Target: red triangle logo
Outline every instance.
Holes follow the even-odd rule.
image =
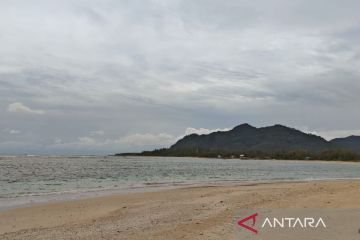
[[[252,215],[243,219],[238,221],[238,225],[256,234],[259,232],[257,230],[253,228],[255,226],[256,222],[256,217],[259,215],[256,213]],[[252,225],[250,226],[245,224],[245,223],[250,220],[252,220]]]

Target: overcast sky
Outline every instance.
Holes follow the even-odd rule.
[[[228,129],[245,122],[259,127],[278,123],[319,134],[328,139],[351,134],[360,134],[360,1],[316,0],[150,0],[0,0],[0,154],[28,153],[63,154],[101,154],[148,149],[169,145],[185,134],[194,132],[207,133],[215,129]]]

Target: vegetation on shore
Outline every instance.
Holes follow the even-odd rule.
[[[213,158],[229,158],[252,159],[272,159],[295,160],[316,160],[339,161],[360,161],[360,154],[341,149],[335,150],[330,150],[318,153],[305,151],[276,151],[272,152],[252,151],[243,151],[239,152],[235,151],[213,150],[190,149],[186,150],[178,151],[174,151],[170,149],[162,148],[164,149],[158,149],[151,151],[144,151],[140,153],[128,153],[116,154],[116,156],[157,156],[180,157],[190,157]]]

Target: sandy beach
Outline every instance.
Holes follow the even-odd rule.
[[[10,210],[0,213],[0,239],[84,239],[125,239],[129,240],[152,239],[234,239],[233,223],[234,212],[240,208],[360,208],[360,181],[317,181],[312,182],[257,184],[249,185],[205,187],[192,187],[155,192],[139,193],[117,196],[101,197],[83,200],[70,201]]]

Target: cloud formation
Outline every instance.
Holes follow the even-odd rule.
[[[36,110],[29,108],[31,107],[26,106],[20,102],[17,102],[9,104],[7,108],[8,112],[15,113],[21,113],[38,114],[44,114],[44,111],[40,110]]]
[[[21,133],[21,131],[13,129],[9,131],[10,135],[11,133],[12,135]]]
[[[185,135],[196,134],[201,135],[205,134],[209,134],[213,132],[224,131],[229,131],[230,129],[231,128],[217,129],[209,129],[203,128],[195,129],[197,128],[188,127],[185,131]]]
[[[348,131],[359,128],[360,113],[358,109],[360,86],[360,16],[358,12],[360,2],[355,0],[338,1],[334,0],[272,0],[266,1],[230,0],[226,1],[206,0],[191,1],[181,0],[66,0],[62,1],[30,0],[2,0],[0,4],[0,106],[1,112],[0,129],[20,129],[21,133],[10,136],[0,136],[0,153],[26,152],[67,153],[106,153],[110,151],[129,151],[141,148],[140,142],[147,144],[152,141],[167,145],[172,135],[176,139],[189,126],[199,129],[224,129],[246,122],[258,126],[271,125],[277,123],[293,126],[303,126],[311,131],[324,132]],[[99,147],[94,151],[87,146],[94,144],[93,138]],[[54,145],[54,138],[61,141]],[[111,144],[118,139],[118,145]]]
[[[132,147],[143,147],[147,146],[158,147],[168,147],[172,144],[174,143],[175,137],[171,135],[164,133],[156,134],[152,134],[148,133],[144,134],[136,133],[137,134],[132,134],[121,138],[116,141],[120,144],[127,145],[125,146]]]

